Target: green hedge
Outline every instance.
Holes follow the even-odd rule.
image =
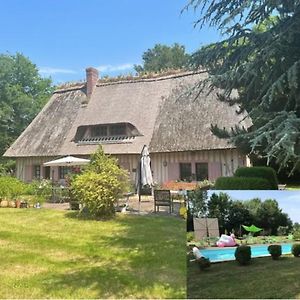
[[[268,247],[268,251],[271,255],[274,260],[277,260],[282,254],[282,246],[280,245],[269,245]]]
[[[249,263],[251,259],[251,247],[247,245],[241,245],[237,247],[235,251],[235,257],[237,262],[241,265],[245,265],[249,264]]]
[[[267,180],[262,178],[248,177],[219,177],[216,181],[215,185],[215,189],[220,190],[270,190],[272,189],[271,184]]]
[[[262,178],[268,180],[271,186],[272,191],[273,190],[277,190],[278,188],[278,181],[276,173],[274,169],[270,167],[242,167],[237,169],[234,175],[234,176],[239,177],[249,177]]]
[[[292,249],[292,253],[295,257],[299,257],[300,255],[300,244],[293,244]]]

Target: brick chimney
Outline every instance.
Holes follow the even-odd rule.
[[[86,68],[86,94],[88,99],[90,98],[92,94],[98,80],[99,75],[98,70],[92,67],[88,67],[90,68]]]

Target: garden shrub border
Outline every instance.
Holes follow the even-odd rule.
[[[276,173],[274,169],[270,167],[259,166],[257,167],[253,166],[255,167],[241,167],[236,170],[234,176],[236,177],[261,178],[267,180],[270,184],[271,189],[274,190],[278,190],[278,179]]]
[[[270,190],[271,186],[268,180],[262,178],[254,177],[218,177],[215,183],[215,189],[218,190]]]

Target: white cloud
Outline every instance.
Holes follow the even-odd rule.
[[[70,69],[59,68],[45,67],[40,67],[39,69],[39,73],[45,75],[63,74],[74,74],[78,73],[77,71]]]
[[[95,68],[100,72],[108,72],[123,71],[132,69],[134,65],[130,63],[124,63],[126,64],[114,65],[101,65]]]

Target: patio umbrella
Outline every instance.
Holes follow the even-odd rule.
[[[150,163],[151,162],[148,149],[146,145],[143,148],[141,155],[141,182],[142,186],[146,185],[153,186],[153,181],[151,168]]]
[[[259,228],[254,225],[248,226],[242,225],[242,226],[246,231],[255,233],[260,231],[264,229],[260,228]]]
[[[151,188],[153,185],[153,181],[151,167],[150,162],[151,162],[148,149],[146,145],[144,145],[144,146],[141,153],[141,158],[139,164],[138,172],[137,177],[137,189],[139,196],[139,202],[141,199],[141,188],[146,185],[150,186]]]
[[[67,156],[65,157],[47,162],[42,165],[47,166],[76,166],[88,164],[91,161],[88,159],[84,159],[71,156]]]

